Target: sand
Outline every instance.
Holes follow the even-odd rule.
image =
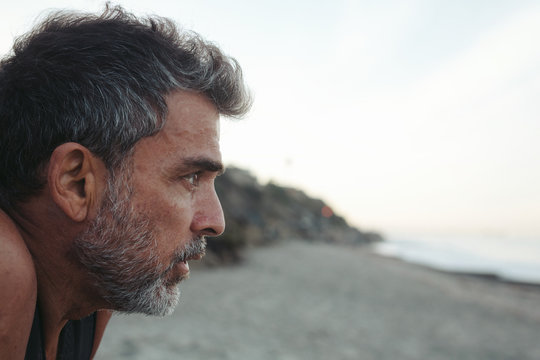
[[[244,265],[213,269],[195,268],[189,280],[181,285],[182,293],[180,304],[172,317],[156,318],[134,315],[113,317],[96,359],[233,359],[237,360],[350,359],[428,360],[459,359],[511,360],[540,359],[540,290],[472,277],[452,275],[374,255],[365,248],[351,248],[321,244],[311,244],[293,241],[272,247],[250,250]]]

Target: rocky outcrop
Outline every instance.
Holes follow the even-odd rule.
[[[331,208],[321,200],[310,197],[300,190],[279,186],[273,183],[262,185],[248,171],[236,168],[228,168],[227,172],[216,180],[216,190],[220,198],[225,215],[227,225],[225,233],[217,239],[209,239],[208,245],[209,253],[206,261],[210,263],[233,262],[241,259],[242,249],[248,246],[257,246],[290,239],[299,239],[339,244],[360,245],[382,240],[381,236],[375,233],[361,231],[348,225],[344,219],[333,212]]]

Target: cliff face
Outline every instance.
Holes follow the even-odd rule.
[[[209,239],[208,244],[209,256],[207,262],[228,262],[240,260],[242,249],[247,246],[253,246],[269,244],[277,241],[291,239],[303,239],[307,241],[315,241],[342,244],[360,245],[382,240],[381,236],[375,233],[363,232],[348,225],[343,218],[333,213],[331,209],[321,200],[311,198],[301,191],[293,188],[282,187],[272,183],[263,186],[247,171],[236,168],[228,168],[227,172],[216,180],[216,189],[224,210],[226,222],[226,230],[223,235],[215,239]]]

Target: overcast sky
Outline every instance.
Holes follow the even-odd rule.
[[[540,236],[540,20],[540,5],[534,1],[246,1],[124,1],[118,2],[138,14],[153,13],[170,17],[185,27],[199,32],[239,60],[256,100],[251,116],[239,122],[226,122],[222,127],[222,151],[226,162],[251,169],[262,181],[272,180],[304,189],[311,195],[321,197],[352,223],[365,228],[386,231],[412,231]],[[51,8],[101,9],[102,1],[22,1],[2,7],[0,15],[0,53],[6,54],[14,37],[30,29],[36,16]]]

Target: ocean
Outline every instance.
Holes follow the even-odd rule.
[[[495,276],[503,280],[521,283],[540,284],[540,237],[527,237],[481,236],[458,236],[454,235],[436,236],[401,234],[387,234],[384,242],[379,243],[374,246],[374,251],[380,255],[401,259],[405,261],[430,267],[439,270],[453,272]]]

